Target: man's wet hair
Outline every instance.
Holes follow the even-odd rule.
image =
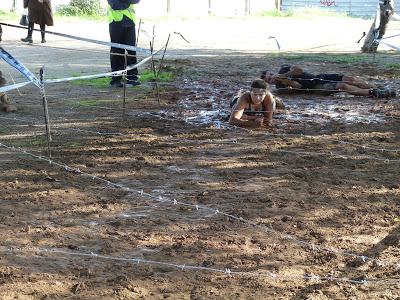
[[[279,68],[278,74],[284,74],[290,71],[291,67],[291,65],[287,64],[283,64],[282,66],[281,64],[280,70]]]
[[[258,89],[262,89],[266,90],[268,87],[267,83],[262,79],[258,79],[254,80],[251,84],[251,88]]]

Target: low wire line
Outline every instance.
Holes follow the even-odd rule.
[[[380,284],[387,285],[397,285],[399,280],[393,279],[379,279],[359,280],[342,277],[310,275],[282,275],[272,272],[238,271],[228,268],[214,268],[185,264],[179,264],[172,262],[168,262],[151,260],[135,257],[130,258],[126,257],[115,256],[98,254],[93,252],[88,253],[75,251],[67,251],[56,248],[25,248],[0,246],[0,252],[13,254],[18,253],[33,253],[40,258],[44,257],[37,254],[51,254],[75,257],[80,257],[93,259],[104,260],[119,262],[124,262],[137,265],[154,265],[175,268],[181,271],[187,270],[192,271],[206,271],[223,274],[231,277],[236,276],[261,277],[277,280],[288,280],[292,281],[297,280],[301,280],[323,282],[327,281],[338,282],[357,285]],[[50,259],[48,256],[46,259]]]
[[[152,53],[149,57],[147,57],[138,63],[136,64],[127,66],[124,70],[114,71],[112,72],[102,73],[91,75],[86,75],[74,77],[70,77],[54,79],[48,79],[43,82],[46,83],[58,83],[62,82],[78,80],[83,79],[89,79],[105,77],[112,76],[119,76],[130,70],[134,69],[142,65],[152,59],[154,55],[156,55],[166,47],[164,46],[158,50],[157,51]]]
[[[34,83],[31,81],[27,81],[25,82],[19,83],[8,85],[1,87],[0,88],[0,93],[4,93],[9,91],[21,88],[29,84]]]
[[[275,151],[286,153],[302,155],[319,156],[328,156],[337,158],[348,159],[364,159],[381,161],[387,163],[400,163],[400,159],[394,159],[380,158],[372,156],[362,155],[353,156],[335,153],[334,152],[324,153],[301,151],[295,151],[278,149]],[[241,127],[224,122],[225,128],[228,129],[230,128],[245,131],[251,133],[255,132],[254,131],[250,129]],[[293,135],[286,134],[282,134],[266,133],[265,136],[276,136],[280,135],[285,136],[293,136]],[[299,135],[294,135],[294,136],[305,137],[311,137],[313,136]],[[255,147],[259,147],[258,145]],[[254,146],[251,147],[254,148]]]
[[[396,153],[400,152],[400,149],[393,149],[377,148],[364,145],[360,145],[355,143],[339,140],[337,140],[339,143],[351,145],[356,147],[370,150],[382,152],[392,152]]]
[[[134,51],[146,53],[147,54],[151,52],[147,49],[136,47],[134,46],[117,43],[108,42],[92,39],[81,37],[76,36],[62,33],[50,31],[43,31],[40,29],[33,29],[33,31],[42,32],[49,34],[63,37],[71,39],[90,43],[97,44],[105,46],[117,48]],[[22,29],[26,30],[25,26],[16,25],[2,22],[0,22],[0,25]]]
[[[365,159],[382,161],[386,163],[391,162],[400,162],[400,160],[394,159],[383,158],[379,158],[371,156],[364,155],[360,156],[360,155],[353,156],[330,152],[329,153],[323,152],[292,151],[287,150],[277,149],[276,151],[287,153],[298,154],[302,155],[325,156],[329,156],[338,158],[349,159]],[[96,130],[91,130],[76,128],[59,128],[58,130],[82,132],[86,133],[90,133],[101,136],[127,136],[130,134],[125,134],[117,132],[103,132]],[[376,148],[358,144],[348,142],[334,138],[328,138],[339,143],[352,145],[359,148],[371,150],[381,152],[389,152],[396,153],[400,152],[400,149],[394,149]],[[36,126],[43,126],[36,121],[32,121],[23,119],[4,117],[0,116],[0,119],[10,120],[24,122]],[[284,136],[297,137],[310,138],[314,139],[315,136],[283,134],[268,133],[264,136]],[[195,142],[189,140],[185,139],[186,142]],[[225,144],[217,142],[216,140],[215,144]],[[244,129],[244,128],[233,126],[235,128],[239,128]],[[237,141],[233,144],[240,144]],[[231,126],[228,122],[226,125]]]
[[[95,130],[89,130],[78,128],[59,128],[56,130],[65,131],[70,131],[83,132],[90,133],[102,136],[124,136],[124,134],[117,132],[102,132]],[[44,126],[44,125],[36,121],[26,120],[27,119],[13,118],[0,116],[0,119],[22,122],[35,126]]]
[[[372,261],[370,262],[375,262],[380,265],[394,265],[400,268],[400,262],[393,263],[362,255],[355,254],[350,252],[333,248],[327,248],[307,241],[301,240],[291,235],[279,232],[267,226],[258,224],[249,220],[206,206],[181,202],[175,199],[172,200],[166,197],[153,195],[142,190],[133,189],[122,184],[113,182],[98,176],[84,172],[77,168],[69,167],[69,166],[55,161],[43,156],[39,156],[13,146],[8,146],[0,142],[0,146],[14,152],[18,152],[42,161],[48,162],[52,166],[57,166],[69,172],[87,177],[104,183],[108,186],[120,189],[131,194],[138,194],[142,197],[146,197],[160,203],[167,203],[174,205],[193,208],[197,210],[201,210],[208,211],[216,215],[221,215],[248,225],[250,227],[259,229],[267,233],[275,235],[275,236],[291,242],[300,246],[304,246],[314,251],[325,253],[331,253],[357,259],[363,262]]]

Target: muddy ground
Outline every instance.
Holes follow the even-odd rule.
[[[47,86],[52,135],[50,164],[45,140],[40,96],[34,86],[9,93],[17,103],[18,113],[0,115],[0,204],[0,299],[368,299],[400,299],[399,239],[400,235],[400,187],[399,183],[400,147],[400,103],[398,98],[379,100],[342,94],[334,96],[302,95],[282,95],[287,108],[275,113],[275,128],[250,131],[233,128],[227,124],[228,102],[239,88],[246,88],[251,80],[265,68],[275,69],[283,62],[300,63],[312,72],[328,70],[362,76],[368,80],[400,89],[397,55],[362,56],[353,63],[346,61],[346,55],[260,54],[231,52],[220,55],[168,58],[165,64],[177,77],[161,86],[161,106],[148,83],[137,89],[129,89],[125,114],[122,109],[122,90],[68,83]],[[206,268],[193,271],[193,266]],[[244,219],[235,219],[223,213]]]

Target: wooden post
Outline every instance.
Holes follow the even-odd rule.
[[[275,0],[275,7],[278,12],[281,11],[281,0]]]
[[[360,50],[364,53],[376,53],[377,49],[379,45],[379,40],[385,35],[386,31],[390,18],[394,13],[394,0],[380,0],[379,5],[379,11],[377,14],[368,34],[365,39],[364,44]]]
[[[170,0],[167,0],[167,14],[170,14],[171,12],[171,5]]]
[[[245,15],[249,15],[250,13],[250,0],[245,0]]]
[[[40,69],[40,80],[41,86],[40,91],[41,89],[42,102],[44,111],[44,115],[46,131],[47,142],[48,150],[48,154],[50,158],[51,156],[51,151],[50,144],[52,140],[50,130],[50,126],[48,109],[48,105],[46,97],[45,89],[44,84],[44,67],[43,65]]]

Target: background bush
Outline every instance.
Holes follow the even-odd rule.
[[[70,0],[70,3],[67,5],[60,5],[57,9],[57,13],[61,15],[68,16],[97,16],[104,15],[104,12],[100,5],[100,4],[99,0]]]

